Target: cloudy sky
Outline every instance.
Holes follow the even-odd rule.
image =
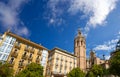
[[[87,52],[87,56],[89,55],[89,51],[92,49],[96,51],[97,56],[102,58],[103,53],[107,57],[105,58],[109,58],[109,54],[115,49],[115,46],[117,42],[120,37],[120,1],[118,0],[0,0],[0,33],[4,33],[9,28],[12,32],[17,34],[25,38],[32,40],[32,41],[42,45],[49,49],[51,49],[55,47],[58,47],[66,50],[72,53],[73,53],[74,45],[74,38],[77,34],[78,27],[79,29],[80,27],[83,34],[86,38]]]

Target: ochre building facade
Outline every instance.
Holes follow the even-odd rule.
[[[40,45],[30,41],[30,40],[25,39],[17,35],[10,32],[5,32],[5,33],[2,37],[0,45],[0,60],[7,61],[14,70],[14,74],[16,74],[22,70],[29,64],[32,62],[39,64],[41,64],[44,68],[44,76],[46,73],[46,69],[48,58],[48,49]]]

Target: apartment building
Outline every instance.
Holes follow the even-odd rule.
[[[19,36],[8,31],[9,32],[6,32],[2,35],[0,37],[0,60],[3,61],[7,61],[14,70],[14,72],[15,74],[24,69],[26,66],[27,65],[32,62],[34,62],[40,64],[44,67],[44,76],[46,72],[46,68],[48,59],[48,53],[49,53],[48,49],[44,47],[29,40],[23,38]]]
[[[70,53],[69,53],[66,51],[56,47],[57,48],[52,49],[49,55],[48,64],[47,68],[47,72],[46,76],[49,77],[58,77],[56,76],[62,77],[66,77],[66,74],[70,72],[73,68],[77,67],[77,57],[74,55]]]

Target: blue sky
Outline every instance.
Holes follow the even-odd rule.
[[[120,37],[120,8],[120,1],[118,0],[68,0],[0,0],[0,33],[4,33],[7,29],[11,29],[11,31],[23,37],[31,40],[32,41],[42,45],[49,49],[51,49],[55,47],[58,47],[66,50],[72,53],[73,53],[74,45],[74,38],[77,34],[78,27],[79,29],[80,27],[83,34],[86,38],[87,52],[87,56],[89,55],[89,51],[92,49],[96,51],[97,56],[102,58],[103,53],[105,56],[106,54],[106,58],[110,58],[109,57],[110,52],[114,50],[115,48],[116,43]]]

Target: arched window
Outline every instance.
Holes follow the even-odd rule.
[[[77,41],[77,46],[79,46],[79,41]]]

